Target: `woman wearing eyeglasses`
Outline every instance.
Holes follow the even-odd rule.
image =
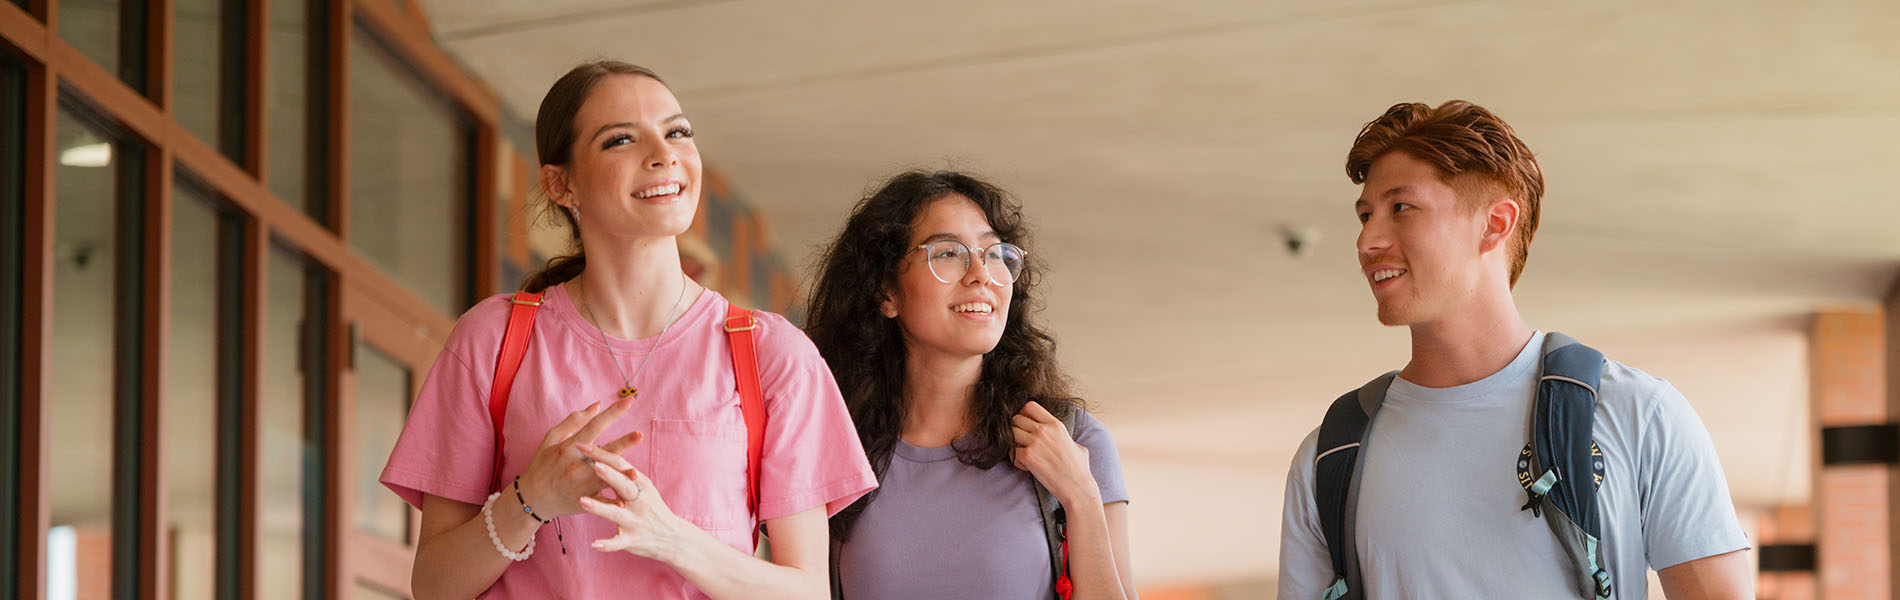
[[[1032,318],[1038,265],[1024,248],[1028,234],[1017,203],[996,186],[964,173],[910,171],[894,177],[858,204],[825,256],[808,307],[808,333],[834,373],[881,485],[831,519],[835,592],[846,598],[1064,598],[1124,598],[1135,596],[1127,540],[1127,500],[1115,444],[1097,420],[1085,412],[1055,362],[1054,341]],[[1046,518],[1038,493],[1054,498],[1064,509]],[[1046,533],[1044,525],[1065,519],[1067,535]]]

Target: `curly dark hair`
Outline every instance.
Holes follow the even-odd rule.
[[[905,418],[906,345],[897,319],[883,317],[879,308],[888,290],[895,289],[901,263],[912,248],[913,224],[932,201],[955,194],[973,200],[1002,240],[1026,247],[1029,234],[1018,203],[999,187],[963,172],[911,170],[891,178],[858,203],[838,236],[822,255],[818,278],[808,301],[807,332],[835,376],[870,461],[881,482],[887,469]],[[1013,446],[1011,419],[1029,402],[1037,402],[1057,417],[1066,419],[1084,406],[1071,392],[1068,378],[1057,368],[1054,339],[1032,317],[1040,307],[1033,295],[1042,267],[1032,252],[1013,286],[1009,312],[999,344],[985,356],[970,404],[974,426],[970,439],[954,447],[961,462],[984,470],[1006,461]],[[831,519],[832,537],[846,539],[853,523],[878,493],[874,490]]]

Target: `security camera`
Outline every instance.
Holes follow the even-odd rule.
[[[1321,237],[1320,231],[1313,227],[1294,224],[1281,225],[1280,231],[1283,241],[1290,255],[1297,258],[1304,255],[1311,247],[1319,242]]]
[[[54,253],[57,259],[63,261],[70,261],[75,270],[84,271],[89,267],[100,250],[99,244],[89,240],[83,240],[78,242],[62,241],[55,244]]]

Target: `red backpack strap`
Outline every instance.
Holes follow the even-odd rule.
[[[741,400],[741,407],[747,429],[748,450],[747,455],[748,507],[756,517],[759,506],[759,483],[766,419],[766,412],[758,367],[755,330],[760,326],[752,311],[730,304],[723,328],[728,333],[735,376]],[[755,543],[758,530],[754,528]]]
[[[524,358],[537,311],[542,301],[542,294],[517,291],[511,300],[513,304],[508,324],[502,339],[489,398],[488,410],[493,424],[495,450],[490,490],[499,490],[505,443],[503,431],[508,403],[514,379]]]

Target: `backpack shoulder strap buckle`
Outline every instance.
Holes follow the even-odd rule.
[[[723,327],[724,331],[728,333],[734,333],[754,330],[758,327],[758,323],[756,319],[750,311],[747,311],[743,314],[730,315],[724,322]]]

